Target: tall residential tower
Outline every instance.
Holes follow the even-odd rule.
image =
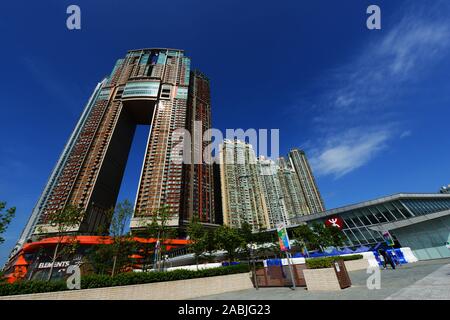
[[[278,177],[284,198],[284,202],[286,206],[288,220],[301,215],[308,215],[310,212],[303,193],[300,182],[297,175],[295,171],[291,166],[289,162],[287,162],[285,158],[282,157],[278,159]]]
[[[269,219],[267,206],[263,192],[261,178],[255,153],[251,145],[239,140],[224,140],[220,147],[220,168],[223,220],[224,224],[234,228],[240,228],[244,221],[250,224],[255,232],[261,228],[269,228]]]
[[[50,234],[56,230],[48,223],[50,216],[56,214],[70,204],[82,208],[85,212],[82,222],[71,231],[75,233],[91,234],[108,224],[105,211],[115,206],[134,134],[137,125],[149,125],[150,127],[135,204],[135,213],[131,222],[131,230],[138,229],[150,220],[153,214],[163,205],[170,205],[170,226],[179,227],[194,214],[199,216],[202,223],[215,222],[212,166],[203,164],[193,167],[173,160],[172,152],[181,137],[172,135],[176,129],[192,129],[194,120],[202,120],[202,132],[211,127],[209,81],[201,72],[192,72],[190,58],[185,55],[183,50],[160,48],[130,50],[125,57],[117,61],[109,77],[98,84],[89,100],[46,185],[18,242],[18,248],[34,234],[39,233]],[[192,139],[193,145],[186,152],[204,148],[203,144],[195,145],[196,140]],[[189,169],[189,174],[184,173]]]
[[[269,228],[276,228],[278,224],[282,223],[286,225],[288,222],[288,213],[286,203],[287,198],[283,192],[283,191],[278,174],[278,168],[274,161],[261,156],[258,159],[258,166],[261,179],[263,194],[265,198],[267,206],[269,221]]]
[[[317,185],[311,168],[308,161],[304,151],[296,148],[293,148],[289,153],[289,157],[291,164],[297,175],[300,183],[304,198],[309,209],[309,213],[314,213],[321,212],[325,210],[324,204]]]

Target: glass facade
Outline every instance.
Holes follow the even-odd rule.
[[[291,224],[295,224],[303,222],[310,224],[316,222],[320,222],[324,223],[326,219],[332,216],[338,216],[342,218],[344,222],[343,231],[347,239],[346,245],[350,246],[371,245],[384,241],[382,234],[373,227],[388,223],[396,222],[416,217],[440,212],[450,210],[450,196],[444,197],[438,194],[434,195],[409,195],[402,194],[364,203],[350,207],[331,210],[307,217],[302,217],[298,216],[291,220]]]
[[[181,87],[177,89],[177,94],[176,98],[181,99],[187,99],[188,93],[188,89],[186,88]]]
[[[425,200],[413,199],[406,199],[402,201],[412,212],[416,216],[429,214],[441,211],[450,210],[450,199],[429,199]]]
[[[128,82],[125,87],[122,96],[123,98],[140,96],[139,97],[147,96],[150,97],[157,97],[160,84],[159,82],[153,82],[143,81],[141,82]]]

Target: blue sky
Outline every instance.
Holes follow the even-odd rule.
[[[212,85],[213,126],[223,130],[227,128],[280,128],[281,154],[296,146],[304,148],[311,160],[327,209],[398,192],[436,192],[442,185],[450,183],[449,149],[450,87],[450,4],[446,1],[323,0],[319,1],[225,1],[177,0],[169,1],[72,1],[54,0],[43,3],[3,2],[0,17],[0,34],[2,40],[0,90],[0,199],[17,208],[17,215],[6,234],[7,241],[0,246],[0,263],[4,260],[17,239],[63,147],[96,83],[109,74],[116,60],[130,49],[149,47],[171,47],[185,49],[194,65],[210,77]],[[134,200],[147,128],[143,127],[137,131],[119,198]],[[382,12],[382,30],[371,31],[366,28],[366,8],[372,4],[380,5]],[[70,32],[66,27],[66,9],[72,3],[81,7],[82,30]]]

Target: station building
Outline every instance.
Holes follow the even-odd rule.
[[[373,247],[385,241],[383,235],[388,231],[398,245],[404,247],[410,247],[419,260],[450,258],[450,250],[446,247],[450,234],[450,194],[413,194],[401,193],[372,200],[325,211],[310,215],[300,215],[290,219],[290,228],[306,223],[310,225],[315,222],[324,223],[328,220],[337,218],[343,223],[342,230],[346,237],[346,245],[353,247],[364,246]]]

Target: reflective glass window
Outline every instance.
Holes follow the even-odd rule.
[[[363,226],[363,224],[357,217],[353,216],[354,217],[350,218],[357,227]]]
[[[360,218],[362,220],[363,224],[367,226],[368,225],[374,224],[368,219],[366,214],[363,213],[365,212],[359,211],[358,218]]]
[[[351,228],[356,226],[355,225],[349,218],[344,218],[343,221],[344,219],[344,224],[348,225],[347,226],[347,228]]]
[[[362,234],[363,238],[361,238],[361,242],[362,241],[366,243],[369,243],[375,240],[371,238],[371,236],[369,232],[368,232],[366,228],[362,227],[363,228],[358,228],[358,231]]]
[[[365,213],[365,217],[372,223],[370,224],[377,224],[378,222],[372,213],[368,209],[364,209],[363,212]]]
[[[375,206],[371,208],[371,210],[375,215],[377,219],[378,219],[380,223],[388,222],[388,221],[378,208],[378,206]]]
[[[354,245],[357,245],[361,244],[361,243],[350,230],[348,230],[344,231],[344,232],[349,239]]]
[[[391,203],[386,203],[385,206],[391,213],[392,214],[394,215],[397,220],[400,220],[405,219],[399,210]]]

